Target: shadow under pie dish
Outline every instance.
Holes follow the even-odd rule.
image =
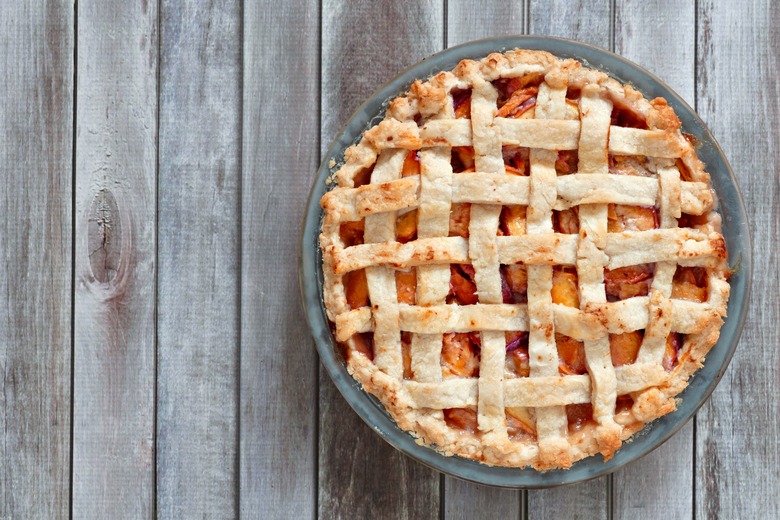
[[[729,296],[727,253],[710,179],[671,107],[662,99],[646,100],[638,91],[576,61],[533,50],[516,50],[459,63],[454,69],[414,83],[407,93],[390,101],[384,119],[370,127],[344,155],[332,178],[339,185],[322,197],[322,290],[325,309],[353,377],[381,402],[400,427],[440,452],[493,465],[542,469],[567,468],[578,460],[600,452],[606,461],[643,425],[676,409],[677,397],[717,340]]]

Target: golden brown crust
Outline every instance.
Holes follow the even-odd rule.
[[[508,467],[563,468],[598,452],[609,460],[624,441],[651,421],[676,409],[676,399],[718,338],[729,294],[725,247],[707,173],[691,144],[680,133],[680,121],[664,99],[646,100],[639,92],[573,60],[563,60],[543,51],[515,50],[466,61],[425,81],[415,81],[408,93],[389,102],[385,119],[365,132],[361,141],[345,151],[345,161],[334,174],[339,186],[320,201],[325,213],[320,241],[323,253],[324,299],[329,318],[335,323],[337,337],[349,346],[347,369],[366,391],[378,397],[401,428],[443,453]],[[480,330],[482,336],[480,378],[443,380],[438,367],[442,333]],[[604,297],[603,270],[651,262],[658,264],[649,295],[608,303]],[[490,83],[502,78],[518,78],[518,86],[540,84],[533,118],[496,118],[496,90]],[[664,230],[606,232],[607,204],[656,205]],[[531,377],[511,380],[503,377],[504,331],[530,331]],[[480,303],[466,306],[445,304],[450,262],[473,264]],[[708,275],[707,301],[698,303],[671,299],[672,278],[678,265],[703,267]],[[497,266],[521,261],[529,267],[528,305],[502,303]],[[556,330],[584,342],[588,365],[587,375],[559,376],[555,339]],[[550,301],[551,265],[572,265],[579,274],[579,310]],[[503,408],[534,406],[526,400],[543,399],[547,404],[535,410],[537,439],[508,438]],[[643,344],[635,364],[611,367],[607,336],[645,329]],[[346,272],[366,268],[372,307],[349,309],[341,276]],[[527,235],[495,236],[502,204],[528,205]],[[529,177],[504,175],[501,143],[532,147]],[[397,303],[392,271],[418,265],[417,305]],[[608,168],[609,154],[641,156],[651,177],[616,175]],[[475,433],[449,427],[441,408],[470,408],[478,410],[479,426]],[[555,234],[549,224],[553,212],[579,206],[580,235]],[[447,236],[451,204],[471,203],[470,237]],[[413,209],[418,211],[418,238],[403,245],[395,240],[395,214]],[[474,146],[476,173],[451,175],[451,146]],[[594,421],[566,434],[565,404],[592,403]],[[557,178],[553,165],[558,149],[579,151],[579,172]],[[669,373],[660,366],[668,334],[686,334],[676,366]],[[347,247],[339,236],[340,224],[364,219],[366,244]],[[413,380],[402,378],[400,331],[412,332]],[[471,90],[471,119],[455,119],[453,92]],[[374,360],[356,351],[351,335],[374,331]],[[422,174],[400,177],[406,150],[417,150]],[[626,128],[609,121],[613,106],[647,128]],[[682,213],[701,216],[696,229],[675,229]],[[578,119],[565,119],[568,90],[578,102]],[[615,401],[620,392],[632,395],[633,407],[616,412]],[[371,184],[355,188],[355,180],[371,169]]]

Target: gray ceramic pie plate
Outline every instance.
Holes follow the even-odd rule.
[[[746,316],[752,275],[751,238],[744,203],[733,172],[715,138],[691,108],[665,84],[656,77],[628,60],[602,49],[565,39],[533,36],[514,36],[475,41],[447,49],[416,64],[386,84],[358,109],[338,136],[323,159],[309,197],[303,224],[300,258],[300,279],[304,308],[322,363],[344,397],[363,420],[391,445],[424,464],[455,477],[487,485],[517,488],[540,488],[580,482],[607,474],[645,455],[662,444],[684,425],[707,399],[721,378],[735,350]],[[446,457],[432,449],[416,444],[412,436],[399,428],[376,399],[362,390],[361,386],[349,375],[329,329],[322,298],[321,254],[317,243],[322,213],[318,202],[327,189],[325,181],[330,172],[328,164],[331,159],[341,162],[345,148],[358,140],[364,130],[383,117],[385,102],[405,92],[414,80],[427,78],[439,71],[453,69],[462,58],[478,59],[492,53],[515,48],[546,50],[560,57],[571,57],[584,62],[590,67],[604,71],[624,83],[630,83],[649,99],[660,96],[667,100],[681,120],[685,132],[695,135],[701,143],[698,153],[707,166],[720,202],[719,209],[723,217],[723,230],[731,263],[735,271],[731,279],[731,294],[728,306],[728,316],[721,330],[720,339],[708,355],[704,367],[691,378],[689,385],[680,396],[682,401],[677,410],[655,421],[622,446],[612,459],[605,463],[599,455],[575,463],[571,469],[540,472],[534,470],[492,467],[459,457]]]

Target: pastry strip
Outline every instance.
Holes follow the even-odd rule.
[[[592,384],[591,402],[593,407],[593,418],[599,425],[596,431],[600,451],[608,459],[620,445],[620,427],[614,420],[617,385],[615,373],[612,363],[608,336],[604,335],[597,339],[585,341],[584,346],[588,371]],[[607,301],[603,281],[605,255],[603,250],[607,241],[607,207],[604,203],[581,206],[579,211],[580,227],[577,267],[581,308],[587,308],[589,304]],[[610,133],[611,102],[601,97],[598,87],[590,85],[583,90],[580,102],[580,111],[582,115],[582,133],[579,146],[579,171],[587,174],[602,175],[608,172],[607,140]]]
[[[499,304],[503,302],[496,237],[502,206],[472,205],[469,226],[469,253],[475,273],[474,279],[480,303]],[[506,437],[505,418],[503,399],[503,376],[505,360],[505,338],[502,332],[483,330],[481,334],[481,343],[478,412],[479,429],[495,442]],[[494,124],[498,92],[489,82],[480,81],[473,88],[471,102],[472,125],[476,169],[486,176],[503,177],[505,169],[502,153],[500,134]]]

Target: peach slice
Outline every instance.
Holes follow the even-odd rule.
[[[657,209],[653,207],[630,206],[614,204],[608,205],[608,232],[639,231],[651,230],[659,227],[659,217]]]
[[[506,266],[506,278],[512,293],[523,295],[527,295],[528,279],[526,266],[522,264],[512,264]]]
[[[703,302],[707,300],[708,294],[706,283],[706,270],[702,268],[678,267],[673,280],[671,298],[680,299],[696,302]]]
[[[652,282],[654,271],[654,264],[640,264],[633,266],[628,266],[611,270],[605,269],[604,276],[606,295],[610,301],[621,300],[636,296],[644,296],[648,294]]]
[[[584,347],[583,343],[567,336],[556,333],[555,338],[559,361],[559,372],[563,375],[578,375],[587,373],[587,365]]]
[[[681,334],[672,332],[667,338],[664,355],[662,363],[665,370],[669,372],[677,365],[682,344],[682,338]]]
[[[451,409],[443,409],[445,421],[448,426],[471,433],[476,433],[478,426],[477,412],[475,410],[467,408],[455,408]]]
[[[615,367],[635,363],[644,335],[642,331],[635,331],[622,334],[609,334],[610,351],[612,362]]]
[[[517,117],[530,108],[535,105],[538,88],[536,87],[529,87],[514,91],[506,102],[497,112],[496,117]],[[533,103],[529,103],[532,99]]]
[[[575,432],[581,430],[586,423],[593,421],[593,408],[591,403],[583,403],[579,404],[566,405],[566,408],[569,430]]]
[[[443,343],[441,359],[442,372],[443,378],[456,377],[475,377],[479,371],[479,358],[477,349],[471,341],[468,333],[448,333],[443,335]]]
[[[347,303],[351,309],[355,309],[369,305],[369,297],[368,288],[365,270],[361,270],[353,271],[345,274],[343,278],[345,288]]]
[[[522,235],[526,234],[526,221],[527,207],[525,206],[512,205],[508,206],[504,206],[501,213],[501,221],[503,230],[507,235],[514,236]]]
[[[558,270],[553,270],[553,282],[551,295],[553,303],[579,308],[579,300],[577,282],[577,275],[570,272]]]
[[[536,440],[536,432],[533,426],[534,422],[530,414],[526,408],[513,407],[506,409],[506,418],[507,432],[510,438],[514,440]]]
[[[478,299],[476,286],[472,279],[468,278],[461,267],[457,267],[451,264],[450,292],[461,305],[471,305],[477,303]]]
[[[364,220],[359,221],[345,222],[340,224],[339,234],[346,247],[349,247],[355,245],[363,244],[364,240]]]
[[[402,243],[405,243],[416,238],[417,234],[417,210],[415,209],[397,217],[396,222],[396,232],[397,240]]]
[[[402,169],[402,177],[406,177],[420,174],[420,166],[419,157],[417,151],[411,150],[407,155],[404,161]]]
[[[414,379],[414,374],[411,367],[411,345],[412,333],[404,331],[401,334],[402,359],[403,365],[403,378],[409,380]]]
[[[399,303],[403,303],[411,305],[415,304],[415,299],[417,284],[416,270],[413,267],[408,270],[402,271],[396,271],[395,275],[396,281],[396,285],[397,299]]]
[[[577,234],[579,231],[579,220],[577,208],[570,208],[565,210],[554,212],[555,221],[554,222],[556,231],[565,234]]]

